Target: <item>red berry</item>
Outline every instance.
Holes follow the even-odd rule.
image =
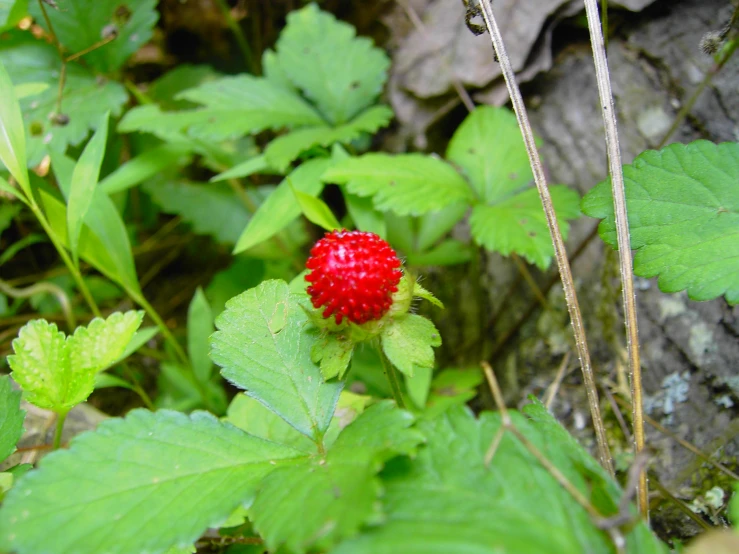
[[[315,308],[324,307],[323,317],[328,318],[333,315],[337,324],[341,323],[344,317],[357,324],[380,319],[389,309],[392,303],[392,293],[397,291],[402,274],[400,260],[389,244],[374,233],[342,230],[329,232],[315,244],[305,265],[311,271],[305,278],[311,285],[306,289]]]

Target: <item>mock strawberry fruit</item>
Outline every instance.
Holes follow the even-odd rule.
[[[311,284],[307,289],[315,309],[325,307],[322,314],[325,319],[334,316],[338,325],[346,318],[353,323],[360,324],[380,319],[392,306],[392,294],[398,290],[398,285],[402,276],[401,262],[389,244],[374,233],[342,230],[329,232],[315,244],[305,265],[312,271],[304,278]]]

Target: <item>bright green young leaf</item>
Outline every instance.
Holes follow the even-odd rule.
[[[10,378],[3,374],[0,378],[0,463],[15,451],[16,444],[23,434],[23,424],[25,412],[20,409],[21,392],[13,390]]]
[[[514,114],[508,109],[489,106],[480,106],[475,109],[457,129],[448,146],[447,159],[458,166],[469,180],[482,202],[487,204],[498,203],[528,184],[533,180],[526,149]]]
[[[95,382],[94,389],[96,390],[106,388],[118,387],[130,390],[135,390],[132,384],[125,380],[109,373],[99,373],[95,375]]]
[[[155,326],[138,329],[129,343],[120,358],[124,359],[136,352],[140,348],[158,334],[160,330]]]
[[[476,243],[490,250],[498,252],[505,256],[516,253],[543,270],[548,267],[554,254],[552,243],[538,192],[535,188],[531,188],[495,205],[478,205],[474,207],[470,219],[471,232]],[[576,219],[580,214],[579,204],[580,200],[578,193],[564,186],[551,186],[550,192],[562,234],[566,240],[569,229],[568,219]]]
[[[0,191],[4,193],[8,194],[12,196],[26,204],[28,204],[28,202],[18,189],[12,186],[0,175]]]
[[[441,309],[445,309],[443,303],[432,293],[423,287],[420,283],[416,282],[413,289],[413,298],[419,298],[424,299],[428,301],[435,306]]]
[[[29,97],[37,95],[43,92],[49,88],[50,84],[48,83],[25,83],[15,87],[16,98],[19,100]]]
[[[420,409],[424,409],[428,398],[433,374],[433,368],[415,366],[413,376],[404,375],[407,393],[415,406]]]
[[[13,27],[24,17],[26,16],[28,7],[28,0],[0,0],[0,32]]]
[[[641,277],[658,277],[659,288],[665,292],[676,292],[687,289],[690,299],[707,301],[723,294],[731,305],[739,302],[739,143],[716,144],[700,140],[687,145],[673,144],[660,151],[647,151],[638,156],[631,165],[624,165],[625,185],[631,244],[636,253],[634,259],[634,272]],[[598,229],[604,241],[615,248],[617,244],[610,181],[603,181],[587,194],[582,203],[583,211],[589,216],[604,219]]]
[[[98,185],[99,189],[108,194],[112,194],[126,190],[155,176],[171,166],[185,165],[189,159],[190,150],[186,145],[178,144],[164,144],[148,150],[128,161],[102,180]]]
[[[315,338],[304,331],[308,316],[298,302],[298,297],[289,293],[287,283],[271,279],[227,302],[226,310],[216,319],[217,332],[211,337],[211,359],[222,368],[222,375],[273,411],[302,433],[316,441],[320,441],[330,422],[342,385],[338,383],[324,383],[320,370],[311,360],[310,354]]]
[[[296,126],[319,125],[325,123],[318,113],[296,93],[266,79],[247,75],[239,75],[208,82],[179,94],[178,98],[204,105],[204,109],[184,113],[200,113],[208,115],[197,121],[192,122],[187,128],[189,135],[203,138],[216,137],[233,138],[270,129],[276,130],[285,127],[291,128]]]
[[[500,426],[500,414],[483,413],[478,421],[465,407],[457,407],[436,418],[420,422],[419,426],[428,440],[427,444],[410,463],[387,473],[384,480],[386,492],[383,501],[388,514],[384,523],[372,527],[355,539],[345,542],[332,552],[336,554],[375,554],[379,552],[402,552],[406,554],[447,554],[451,552],[526,554],[537,552],[552,554],[571,554],[578,551],[596,554],[613,554],[615,549],[608,534],[595,526],[587,513],[511,434],[504,436],[489,467],[485,465],[484,456]],[[615,514],[620,494],[617,488],[601,487],[603,482],[614,483],[601,467],[595,472],[581,470],[578,462],[579,454],[571,454],[572,446],[549,436],[545,429],[512,412],[515,425],[564,475],[581,493],[601,506],[609,504],[605,515]],[[666,554],[667,550],[651,533],[645,523],[639,522],[626,533],[626,552],[645,554]],[[597,479],[597,490],[592,490],[591,479]]]
[[[239,238],[234,249],[234,254],[245,251],[270,238],[286,227],[301,214],[301,208],[291,188],[314,197],[322,192],[323,186],[320,177],[333,162],[327,158],[317,158],[304,163],[287,176],[261,205],[251,219]]]
[[[348,192],[362,196],[372,196],[376,208],[381,211],[391,210],[400,215],[419,215],[444,208],[453,203],[471,202],[471,191],[465,180],[447,163],[434,157],[416,154],[393,155],[378,153],[371,153],[360,157],[350,158],[338,163],[323,175],[323,181],[347,185]]]
[[[109,43],[93,50],[81,57],[88,66],[102,73],[111,73],[120,69],[129,57],[151,38],[153,29],[158,19],[155,0],[128,0],[124,3],[95,0],[55,0],[56,8],[46,5],[46,11],[56,36],[69,54],[74,54],[94,46],[111,33],[116,33],[116,38]],[[37,1],[30,3],[30,11],[38,23],[48,30]]]
[[[84,215],[84,226],[80,228],[78,250],[81,257],[89,261],[108,277],[129,291],[140,292],[138,280],[128,233],[122,218],[111,199],[100,189],[96,188],[92,197],[91,205]],[[75,162],[62,154],[52,152],[51,157],[53,170],[61,190],[68,203],[71,196],[73,176],[76,169]],[[67,223],[69,219],[65,206],[59,211],[55,201],[42,193],[42,197],[50,201],[45,204],[46,214],[60,239],[68,238]],[[60,226],[59,216],[64,216],[64,228]]]
[[[135,410],[125,418],[105,421],[93,432],[84,433],[73,440],[70,449],[57,451],[44,458],[39,469],[26,474],[8,495],[0,511],[0,549],[25,554],[44,552],[74,552],[78,554],[161,552],[172,546],[192,543],[209,527],[219,526],[239,506],[249,503],[260,480],[280,464],[301,454],[291,448],[252,437],[206,413],[199,412],[189,416],[176,412]]]
[[[414,373],[414,366],[432,368],[434,364],[434,356],[433,347],[441,346],[441,337],[433,323],[427,318],[414,314],[409,314],[404,317],[397,318],[383,330],[381,337],[383,351],[393,365],[403,373],[412,377]]]
[[[30,198],[31,194],[30,184],[26,167],[26,145],[23,121],[19,104],[15,96],[14,85],[4,63],[2,56],[0,56],[0,160],[20,185],[26,196]]]
[[[291,186],[292,191],[298,203],[303,214],[310,221],[328,231],[340,229],[341,225],[336,218],[331,210],[325,202],[319,198],[300,191]],[[288,184],[290,180],[288,176]]]
[[[354,343],[348,339],[340,340],[336,334],[332,333],[328,333],[318,338],[313,347],[311,354],[312,362],[319,364],[323,378],[327,381],[334,378],[342,379],[349,365],[354,348]]]
[[[271,169],[264,156],[260,155],[249,159],[239,164],[224,172],[217,175],[210,179],[210,182],[217,182],[230,179],[247,177],[256,173],[269,173]]]
[[[68,63],[62,101],[62,113],[70,119],[63,125],[56,123],[58,77],[61,67],[58,51],[50,44],[35,39],[28,32],[8,32],[8,39],[0,42],[0,62],[4,63],[15,84],[34,83],[49,83],[49,87],[40,94],[20,100],[26,136],[27,163],[29,167],[35,166],[49,151],[64,152],[68,145],[78,145],[87,138],[91,129],[95,129],[104,114],[109,111],[114,117],[119,115],[128,98],[125,88],[118,82],[97,76],[88,69],[77,63]]]
[[[382,488],[376,474],[386,460],[398,455],[411,453],[423,439],[422,435],[410,427],[414,419],[409,413],[396,409],[391,401],[384,401],[369,408],[352,423],[343,430],[324,459],[313,459],[302,464],[278,469],[264,480],[250,511],[255,527],[273,550],[284,544],[290,551],[301,553],[316,549],[325,550],[339,540],[355,534],[363,524],[379,519],[378,498]]]
[[[220,242],[228,244],[235,243],[241,232],[250,220],[250,214],[230,187],[224,184],[198,184],[161,178],[156,178],[143,185],[144,189],[162,209],[166,213],[180,215],[187,223],[191,224],[195,233],[211,235]],[[259,203],[253,194],[248,193],[254,203]]]
[[[87,327],[78,327],[74,334],[68,338],[54,325],[42,320],[34,320],[25,325],[13,343],[14,355],[7,357],[14,380],[22,387],[27,400],[37,406],[60,413],[64,413],[87,398],[94,388],[95,375],[119,360],[140,324],[144,313],[131,311],[124,313],[116,312],[105,320],[98,318],[93,319]]]
[[[357,37],[353,27],[336,19],[333,15],[322,11],[313,3],[304,8],[288,14],[287,25],[280,35],[277,44],[277,61],[282,72],[315,103],[332,124],[344,123],[375,102],[385,83],[389,60],[383,51],[373,46],[369,39]]]
[[[74,261],[78,263],[78,255],[79,237],[84,220],[93,200],[106,147],[109,114],[105,113],[95,133],[84,149],[74,169],[71,179],[71,185],[68,197],[67,216],[67,225],[69,245]]]
[[[729,507],[729,512],[731,520],[733,523],[735,528],[739,528],[739,482],[734,483],[734,494]]]
[[[189,306],[187,325],[188,353],[195,377],[201,382],[208,382],[212,372],[212,363],[209,357],[209,337],[215,331],[213,319],[213,313],[202,289],[199,286]]]
[[[387,125],[393,116],[392,110],[385,106],[380,105],[371,107],[354,118],[351,122],[335,127],[324,126],[301,128],[275,139],[265,148],[264,155],[268,165],[283,173],[293,161],[303,152],[317,146],[328,147],[335,143],[347,144],[367,133],[373,134],[379,129]]]

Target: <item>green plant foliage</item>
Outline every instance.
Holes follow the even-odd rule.
[[[280,172],[284,172],[290,164],[302,153],[316,146],[327,147],[335,143],[347,144],[360,137],[364,133],[374,133],[381,128],[386,126],[392,118],[394,112],[385,106],[372,106],[348,123],[334,127],[324,126],[309,127],[295,130],[272,141],[265,149],[264,153],[265,159],[269,166]]]
[[[500,415],[485,411],[477,421],[468,410],[459,406],[436,418],[420,422],[419,427],[427,438],[427,444],[410,463],[393,465],[384,472],[386,519],[382,524],[371,527],[356,539],[345,542],[334,551],[338,554],[355,554],[385,552],[401,552],[409,554],[447,554],[451,552],[505,552],[511,554],[528,554],[534,552],[570,554],[574,552],[614,553],[615,549],[607,534],[596,527],[587,514],[559,484],[512,435],[503,436],[490,467],[484,465],[484,456],[500,426]],[[620,493],[602,468],[596,465],[596,473],[581,469],[579,463],[583,454],[580,447],[549,436],[549,425],[533,424],[517,413],[512,413],[515,424],[532,443],[587,497],[608,514],[613,514]],[[641,522],[627,534],[627,552],[665,554],[666,550]],[[606,485],[591,489],[590,479],[595,477]]]
[[[289,293],[287,283],[271,279],[227,302],[226,309],[216,320],[217,331],[211,338],[211,359],[222,367],[221,374],[284,419],[299,431],[319,443],[329,426],[342,385],[338,383],[324,383],[320,370],[311,360],[312,338],[303,331],[308,316],[298,302],[298,296]]]
[[[161,552],[173,545],[192,544],[206,528],[220,524],[239,506],[250,502],[259,481],[281,463],[302,454],[290,448],[250,436],[204,412],[188,416],[167,410],[154,413],[136,409],[124,419],[104,421],[95,432],[84,433],[73,440],[70,449],[52,453],[43,460],[39,469],[25,475],[9,493],[0,511],[0,549],[26,554],[45,552],[74,552],[79,554]]]
[[[23,424],[25,412],[20,409],[21,392],[13,390],[10,378],[4,374],[0,378],[0,463],[15,451],[16,444],[20,439],[23,433]]]
[[[67,226],[69,246],[76,264],[79,260],[79,238],[84,219],[93,202],[93,198],[95,194],[106,145],[109,115],[106,113],[93,136],[86,146],[75,167],[71,177],[71,184],[67,200]]]
[[[341,380],[349,366],[354,348],[355,344],[344,336],[340,336],[334,333],[327,333],[320,337],[313,347],[311,353],[311,357],[313,362],[320,365],[321,372],[325,380],[329,380],[337,377]]]
[[[281,72],[310,99],[316,104],[323,115],[334,125],[345,123],[375,102],[385,83],[389,60],[383,51],[373,46],[369,39],[356,37],[354,27],[336,20],[333,15],[322,11],[313,3],[304,8],[288,13],[287,24],[277,42],[276,64]]]
[[[95,375],[120,359],[142,321],[143,312],[130,311],[125,313],[114,313],[106,319],[94,318],[87,327],[78,327],[74,334],[68,337],[54,325],[42,320],[33,320],[23,327],[12,344],[14,355],[8,356],[8,362],[12,370],[11,376],[23,389],[26,399],[34,405],[61,413],[67,413],[71,408],[87,399],[95,384]]]
[[[265,263],[261,260],[237,255],[229,267],[217,273],[207,287],[205,292],[211,306],[214,317],[219,315],[224,309],[227,301],[244,291],[258,285],[263,279],[265,275]]]
[[[470,219],[472,233],[477,243],[488,249],[506,256],[512,253],[517,253],[544,271],[550,264],[553,256],[552,242],[540,198],[536,189],[532,188],[494,205],[478,205],[474,207]],[[576,219],[580,214],[580,198],[577,192],[564,186],[552,186],[549,190],[563,237],[566,240],[569,230],[568,219]]]
[[[28,0],[0,0],[0,32],[13,27],[26,15],[28,6]]]
[[[30,198],[31,194],[28,174],[26,168],[26,142],[23,132],[22,117],[19,105],[15,97],[15,90],[9,74],[2,59],[2,53],[0,50],[0,161],[17,180],[26,196]],[[18,192],[14,189],[3,179],[3,190],[21,198]]]
[[[234,244],[250,220],[250,214],[230,187],[222,183],[200,184],[158,177],[144,184],[143,188],[161,208],[166,213],[178,215],[193,227],[194,233],[212,235],[217,241],[226,244]],[[259,205],[260,199],[252,190],[248,194],[252,202]]]
[[[735,528],[739,528],[739,482],[734,483],[734,492],[733,497],[730,503],[729,510],[729,514],[732,522]]]
[[[187,324],[187,335],[188,353],[195,377],[202,383],[207,382],[211,377],[213,366],[209,356],[209,337],[215,330],[212,311],[202,289],[198,288],[189,306]]]
[[[116,38],[110,42],[84,55],[82,59],[90,68],[103,73],[109,73],[119,70],[128,58],[151,38],[153,29],[158,19],[155,0],[127,0],[123,2],[92,0],[55,0],[55,6],[46,6],[46,11],[56,36],[65,49],[68,55],[80,52],[100,43],[107,36],[115,32]],[[45,20],[42,16],[38,2],[31,2],[28,8],[38,23],[48,31]]]
[[[0,59],[16,85],[28,83],[48,83],[48,88],[36,95],[20,100],[27,137],[27,166],[35,166],[48,151],[64,152],[69,145],[78,145],[87,137],[90,130],[96,128],[104,113],[109,112],[114,116],[119,116],[128,98],[125,88],[119,83],[95,76],[90,70],[77,63],[68,63],[62,101],[62,111],[70,120],[63,126],[53,122],[57,107],[58,83],[61,66],[58,52],[52,45],[35,40],[30,34],[13,31],[6,40],[0,41]]]
[[[658,277],[659,288],[665,292],[676,292],[687,289],[689,297],[695,300],[709,300],[724,294],[729,304],[739,303],[739,143],[714,144],[703,139],[687,145],[673,144],[659,151],[647,151],[638,156],[632,164],[624,166],[625,191],[632,249],[636,250],[633,272],[642,277]],[[617,244],[610,179],[600,183],[584,197],[582,207],[586,215],[603,219],[599,227],[599,232],[604,241],[616,249]]]
[[[338,540],[355,534],[362,524],[378,519],[379,498],[381,490],[380,481],[375,476],[386,460],[401,454],[411,454],[424,437],[417,431],[409,428],[414,418],[408,413],[395,409],[392,402],[384,401],[369,408],[342,432],[324,458],[308,460],[302,464],[278,469],[265,479],[250,511],[256,529],[265,539],[267,546],[274,550],[283,544],[292,552],[303,553],[316,547],[326,549]]]
[[[123,191],[154,177],[170,167],[183,166],[189,161],[191,151],[188,145],[178,144],[163,144],[146,151],[123,164],[110,174],[100,181],[98,185],[101,190],[107,194],[112,194]]]
[[[327,204],[321,199],[295,189],[291,187],[294,195],[304,216],[311,222],[319,226],[328,231],[339,229],[342,227]]]
[[[481,203],[474,205],[470,221],[473,238],[477,244],[506,256],[514,252],[544,270],[550,265],[554,252],[542,206],[536,189],[530,188],[533,178],[525,146],[514,114],[507,109],[484,106],[476,108],[458,128],[449,144],[446,157],[459,167],[470,183]],[[579,197],[575,191],[562,186],[553,186],[550,190],[560,228],[565,239],[569,230],[567,220],[579,217]]]
[[[320,177],[333,162],[326,158],[317,158],[303,164],[288,175],[260,206],[244,229],[238,240],[234,249],[235,254],[245,251],[259,244],[272,237],[300,216],[302,209],[292,190],[299,191],[313,197],[318,196],[324,188]]]
[[[477,367],[467,369],[445,369],[433,377],[430,388],[425,415],[430,418],[436,417],[451,407],[464,405],[477,395],[477,388],[484,380],[481,370]]]
[[[396,319],[382,332],[382,347],[389,360],[403,373],[412,377],[414,373],[414,366],[432,368],[434,364],[434,356],[433,347],[441,346],[441,337],[434,325],[429,319],[415,314],[410,314]]]
[[[437,158],[416,154],[392,155],[377,153],[371,153],[359,157],[346,159],[338,163],[324,174],[322,179],[327,182],[345,185],[348,192],[361,196],[372,196],[375,207],[381,211],[391,210],[399,215],[419,215],[432,211],[442,209],[453,203],[461,201],[471,201],[470,189],[465,180],[447,163]]]

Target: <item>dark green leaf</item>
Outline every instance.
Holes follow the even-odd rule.
[[[27,14],[28,0],[0,0],[0,31],[14,27]]]
[[[687,289],[689,297],[695,300],[709,300],[723,294],[731,305],[739,302],[739,143],[716,144],[701,140],[687,145],[673,144],[660,151],[647,151],[638,156],[633,164],[624,166],[625,188],[632,250],[636,250],[633,272],[642,277],[659,276],[659,288],[665,292],[675,292]],[[590,216],[604,219],[598,229],[603,240],[615,248],[617,244],[610,181],[604,181],[596,186],[583,200],[583,211]]]
[[[186,145],[178,144],[163,144],[145,152],[128,161],[102,180],[99,184],[99,188],[108,195],[126,190],[157,175],[172,166],[185,165],[189,158],[190,150]]]
[[[419,215],[431,211],[439,210],[455,203],[471,201],[471,191],[465,180],[447,163],[434,157],[417,154],[393,155],[374,153],[347,159],[338,163],[324,174],[322,178],[325,182],[331,182],[346,185],[349,192],[361,196],[372,196],[377,209],[383,211],[391,210],[400,215]]]
[[[473,208],[470,223],[472,234],[475,242],[489,250],[498,252],[506,256],[515,252],[543,270],[547,269],[554,254],[552,243],[538,192],[535,188],[530,188],[508,199],[493,205],[478,205]],[[573,190],[563,186],[551,186],[549,189],[563,237],[567,238],[569,228],[568,219],[575,219],[580,215],[579,204],[579,195]]]
[[[46,11],[56,36],[67,51],[67,55],[78,53],[98,44],[113,33],[117,36],[110,42],[85,54],[82,58],[87,65],[96,70],[105,73],[111,73],[121,68],[128,58],[151,38],[153,29],[158,19],[158,14],[155,8],[157,0],[127,0],[123,2],[117,2],[94,0],[55,0],[56,7],[46,6]],[[33,1],[30,5],[30,10],[36,21],[48,31],[38,3]]]
[[[333,15],[322,11],[314,3],[288,14],[287,25],[280,35],[277,45],[277,62],[281,71],[316,104],[333,125],[344,123],[375,102],[385,83],[389,60],[383,51],[373,46],[369,39],[356,37],[354,28],[343,22],[337,21]]]
[[[199,286],[188,308],[187,332],[188,342],[188,352],[195,377],[202,383],[208,382],[212,372],[212,363],[209,357],[209,337],[215,331],[212,310],[201,288]]]

